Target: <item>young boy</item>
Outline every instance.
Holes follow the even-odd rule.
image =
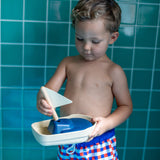
[[[75,37],[76,47],[80,55],[65,58],[59,65],[55,73],[45,86],[53,90],[58,92],[66,78],[67,80],[66,88],[64,95],[65,96],[73,101],[73,103],[67,106],[61,107],[60,112],[61,116],[66,116],[72,114],[83,114],[91,116],[93,122],[97,122],[96,127],[89,137],[88,142],[77,144],[75,144],[73,150],[69,151],[68,148],[72,145],[65,145],[59,146],[58,159],[62,160],[91,159],[118,160],[118,155],[116,149],[116,140],[114,130],[114,128],[124,122],[128,118],[132,111],[132,104],[125,74],[120,66],[114,63],[107,57],[106,53],[109,44],[113,44],[117,39],[119,35],[118,30],[120,24],[121,14],[121,10],[117,3],[113,0],[80,0],[76,6],[72,11],[72,20],[75,31]],[[45,99],[42,99],[40,93],[38,93],[37,107],[40,112],[51,117],[52,113],[52,109],[47,103]],[[113,100],[115,98],[117,105],[116,110],[111,114]]]

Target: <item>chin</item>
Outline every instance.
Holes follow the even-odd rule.
[[[90,58],[82,57],[87,61],[94,61],[95,59],[94,58]]]

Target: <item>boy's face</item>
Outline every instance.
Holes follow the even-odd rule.
[[[75,35],[76,41],[75,39],[76,45],[76,47],[79,53],[85,60],[89,61],[96,60],[104,56],[105,56],[108,45],[114,43],[113,38],[111,33],[106,31],[104,20],[99,18],[99,19],[84,21],[86,22],[77,22],[75,25]]]

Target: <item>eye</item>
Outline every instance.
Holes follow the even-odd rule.
[[[98,40],[92,40],[92,43],[94,44],[98,44],[102,41]]]
[[[83,39],[78,37],[75,38],[79,41],[83,41]]]

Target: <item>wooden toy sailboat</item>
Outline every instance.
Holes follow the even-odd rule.
[[[35,138],[41,145],[48,146],[56,145],[67,144],[81,143],[87,141],[88,138],[90,134],[93,130],[95,126],[95,124],[90,123],[91,117],[88,117],[90,116],[79,114],[73,114],[65,117],[61,117],[59,118],[54,108],[72,103],[72,101],[54,91],[49,89],[45,87],[41,87],[41,92],[44,97],[51,106],[52,106],[53,110],[53,120],[47,120],[33,123],[32,126],[32,132]]]

